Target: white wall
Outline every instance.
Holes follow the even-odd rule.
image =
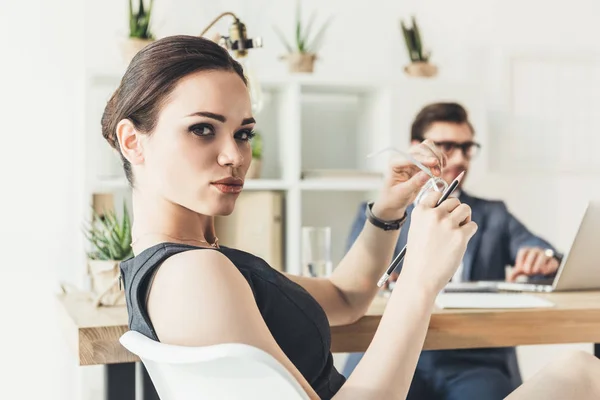
[[[2,179],[0,246],[2,251],[0,294],[2,325],[0,332],[0,352],[4,365],[0,397],[31,399],[79,399],[78,370],[59,329],[53,294],[59,277],[66,277],[74,261],[72,249],[79,222],[73,211],[76,202],[73,197],[77,182],[73,144],[82,133],[78,128],[82,109],[83,37],[82,3],[74,0],[59,2],[33,1],[0,1],[0,46],[2,53],[0,64],[0,76],[2,144],[0,148],[0,168]]]
[[[77,167],[82,164],[74,149],[82,133],[84,52],[86,70],[120,69],[118,43],[126,32],[126,0],[44,2],[0,1],[1,74],[3,143],[0,160],[4,189],[0,207],[3,211],[1,236],[3,253],[0,298],[4,322],[0,340],[4,363],[20,373],[3,380],[3,392],[19,398],[82,398],[83,394],[74,382],[81,372],[62,341],[50,299],[56,280],[66,278],[76,280],[78,254],[72,246],[79,241],[80,202],[76,197],[80,183]],[[317,73],[324,76],[391,77],[401,74],[406,57],[397,20],[416,11],[428,45],[433,49],[433,61],[441,67],[441,79],[481,84],[486,92],[486,108],[490,113],[503,114],[505,91],[501,66],[507,55],[517,51],[543,51],[598,52],[600,4],[595,0],[574,0],[568,3],[537,0],[458,0],[453,2],[428,0],[393,1],[375,0],[368,2],[334,0],[326,1],[304,0],[305,14],[318,7],[320,16],[336,14],[317,66]],[[541,180],[525,175],[516,176],[494,172],[492,184],[480,179],[469,182],[470,188],[480,194],[503,198],[526,224],[564,249],[575,224],[573,217],[578,211],[570,208],[570,196],[579,202],[588,195],[600,196],[599,190],[586,179],[578,177],[568,182],[564,176],[547,176]],[[275,58],[284,51],[270,27],[274,21],[290,34],[294,2],[269,0],[238,1],[158,0],[155,5],[158,36],[179,33],[197,34],[217,12],[230,9],[243,16],[251,35],[258,34],[264,37],[266,47],[253,57],[261,75],[285,73],[285,65]],[[542,352],[529,348],[522,352],[526,377],[539,367]],[[544,187],[561,186],[549,201],[545,196]],[[498,134],[491,118],[490,134]],[[552,347],[543,356],[560,350]]]

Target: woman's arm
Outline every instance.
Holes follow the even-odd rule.
[[[252,292],[247,282],[231,261],[219,252],[210,250],[197,250],[177,254],[167,259],[156,274],[152,284],[148,302],[148,312],[158,337],[162,343],[189,346],[206,346],[224,343],[241,343],[254,346],[272,355],[293,375],[312,400],[319,398],[308,382],[283,352],[272,336],[259,311]]]
[[[439,195],[433,194],[430,204],[418,208],[409,240],[416,248],[429,251],[408,253],[402,275],[393,293],[373,341],[355,371],[333,399],[360,399],[405,398],[425,336],[435,294],[452,275],[464,253],[468,239],[476,229],[469,221],[471,210],[454,199],[446,201],[437,209],[432,208]],[[180,253],[168,259],[157,272],[149,296],[148,308],[150,317],[161,342],[189,346],[204,346],[222,343],[245,343],[266,351],[279,361],[301,385],[311,399],[319,398],[314,390],[274,340],[257,307],[250,287],[234,265],[221,253],[209,249]]]
[[[305,288],[323,307],[332,326],[352,323],[364,315],[379,289],[376,284],[390,263],[399,235],[399,230],[385,231],[367,221],[356,240],[329,278],[318,279],[292,275],[287,276]],[[372,209],[374,216],[389,221],[402,218],[408,205],[413,202],[416,196],[429,177],[411,162],[404,158],[396,158],[391,163],[389,172],[379,196]],[[409,151],[414,158],[430,168],[434,174],[439,176],[445,161],[444,155],[428,140],[413,147]]]
[[[468,242],[477,230],[477,226],[470,221],[471,209],[456,199],[449,199],[434,209],[441,193],[432,193],[413,211],[411,229],[408,236],[409,247],[403,269],[393,291],[372,342],[340,393],[343,397],[346,393],[366,398],[405,399],[407,394],[426,335],[435,298],[455,272],[464,254]]]
[[[331,326],[350,324],[363,316],[378,290],[376,283],[389,265],[395,245],[398,239],[399,231],[384,231],[376,227],[367,221],[356,241],[329,278],[314,278],[287,274],[288,278],[302,286],[315,298],[324,309],[327,315]]]

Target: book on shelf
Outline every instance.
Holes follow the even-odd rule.
[[[216,233],[219,239],[219,243],[225,246],[248,252],[265,260],[272,267],[283,272],[284,255],[283,248],[284,229],[283,224],[283,193],[276,191],[263,190],[242,192],[238,198],[233,213],[227,216],[220,216],[215,218],[215,225]]]

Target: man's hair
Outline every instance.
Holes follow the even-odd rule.
[[[427,105],[418,113],[413,122],[411,128],[411,140],[415,140],[420,142],[424,140],[424,135],[434,122],[446,122],[460,124],[466,123],[469,127],[472,133],[475,134],[475,132],[472,125],[468,119],[468,114],[465,108],[458,103],[450,102],[439,102]]]

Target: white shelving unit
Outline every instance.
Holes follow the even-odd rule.
[[[373,82],[343,81],[307,76],[261,79],[265,103],[262,111],[256,116],[258,129],[263,136],[263,179],[247,180],[244,190],[263,190],[284,192],[285,265],[287,272],[299,274],[301,270],[301,227],[307,225],[332,226],[332,258],[335,265],[345,252],[346,239],[360,202],[371,198],[381,186],[383,180],[375,173],[383,173],[388,160],[386,155],[368,159],[367,154],[391,145],[408,147],[410,123],[416,111],[426,102],[456,91],[456,86],[424,81]],[[94,192],[117,192],[127,196],[128,186],[117,158],[101,136],[99,122],[105,103],[120,81],[119,73],[91,73],[88,80],[87,136],[85,152],[88,199]],[[356,176],[337,178],[324,176],[321,171],[356,170]],[[322,178],[302,179],[303,171],[320,170]]]

